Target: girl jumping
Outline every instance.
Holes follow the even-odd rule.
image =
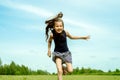
[[[57,70],[58,80],[62,80],[62,74],[71,73],[73,72],[72,61],[72,56],[70,51],[69,50],[67,43],[67,39],[66,37],[70,38],[71,39],[81,39],[86,40],[90,38],[89,36],[72,36],[68,31],[64,30],[64,23],[62,19],[60,19],[64,16],[63,15],[60,11],[60,13],[51,19],[45,21],[46,25],[47,23],[46,30],[46,39],[48,42],[48,54],[47,54],[50,58],[51,56],[51,44],[53,39],[55,44],[54,52],[52,54],[52,60],[55,62]],[[62,65],[65,64],[66,64],[66,67]],[[49,32],[50,31],[52,32]]]

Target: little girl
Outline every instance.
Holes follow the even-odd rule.
[[[52,54],[52,58],[56,65],[57,70],[58,74],[58,80],[62,80],[62,74],[67,74],[65,73],[70,72],[70,74],[73,70],[72,65],[72,59],[71,52],[70,52],[67,44],[67,40],[66,36],[67,37],[71,39],[82,39],[86,40],[90,38],[89,36],[72,36],[68,31],[64,30],[64,23],[62,19],[61,19],[63,15],[64,14],[60,13],[54,17],[53,18],[46,21],[45,23],[47,24],[46,31],[46,38],[47,36],[46,40],[48,40],[48,54],[47,54],[50,58],[51,56],[51,44],[53,39],[55,44],[54,52]],[[63,64],[66,64],[66,67],[63,66]],[[49,31],[50,29],[51,33],[49,33]]]

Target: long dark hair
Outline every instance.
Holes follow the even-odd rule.
[[[49,36],[48,34],[50,30],[52,31],[54,27],[54,23],[60,21],[62,22],[63,26],[64,26],[63,20],[61,19],[63,16],[62,12],[61,12],[58,14],[53,18],[45,21],[45,24],[47,24],[45,31],[46,37],[46,42]]]

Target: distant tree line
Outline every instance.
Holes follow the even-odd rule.
[[[29,69],[27,66],[21,65],[16,64],[13,60],[9,65],[7,64],[2,65],[2,62],[0,58],[0,75],[46,75],[51,74],[49,72],[41,70],[35,70],[37,71]]]
[[[41,69],[34,71],[36,70],[32,70],[28,68],[29,67],[22,65],[20,65],[16,64],[13,60],[10,64],[6,64],[2,65],[2,62],[0,58],[0,75],[50,75],[51,73],[47,72],[48,71],[40,70]],[[108,70],[107,72],[103,72],[105,71],[95,69],[87,68],[81,67],[83,68],[76,67],[78,68],[73,69],[73,73],[69,74],[67,75],[71,75],[71,74],[74,75],[120,75],[120,69],[115,69],[114,71]],[[53,75],[56,75],[56,73],[52,73]]]
[[[83,68],[85,67],[79,68],[78,67],[74,69],[72,74],[77,75],[81,74],[92,75],[120,75],[120,69],[116,69],[113,71],[109,70],[106,72],[105,72],[101,70],[94,69],[88,68]]]

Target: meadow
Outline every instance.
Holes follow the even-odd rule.
[[[10,75],[0,75],[0,80],[57,80],[57,76],[55,75],[21,75],[23,76],[19,75],[12,75],[14,76]],[[120,76],[105,75],[104,75],[65,75],[64,77],[63,75],[63,80],[120,80]]]

